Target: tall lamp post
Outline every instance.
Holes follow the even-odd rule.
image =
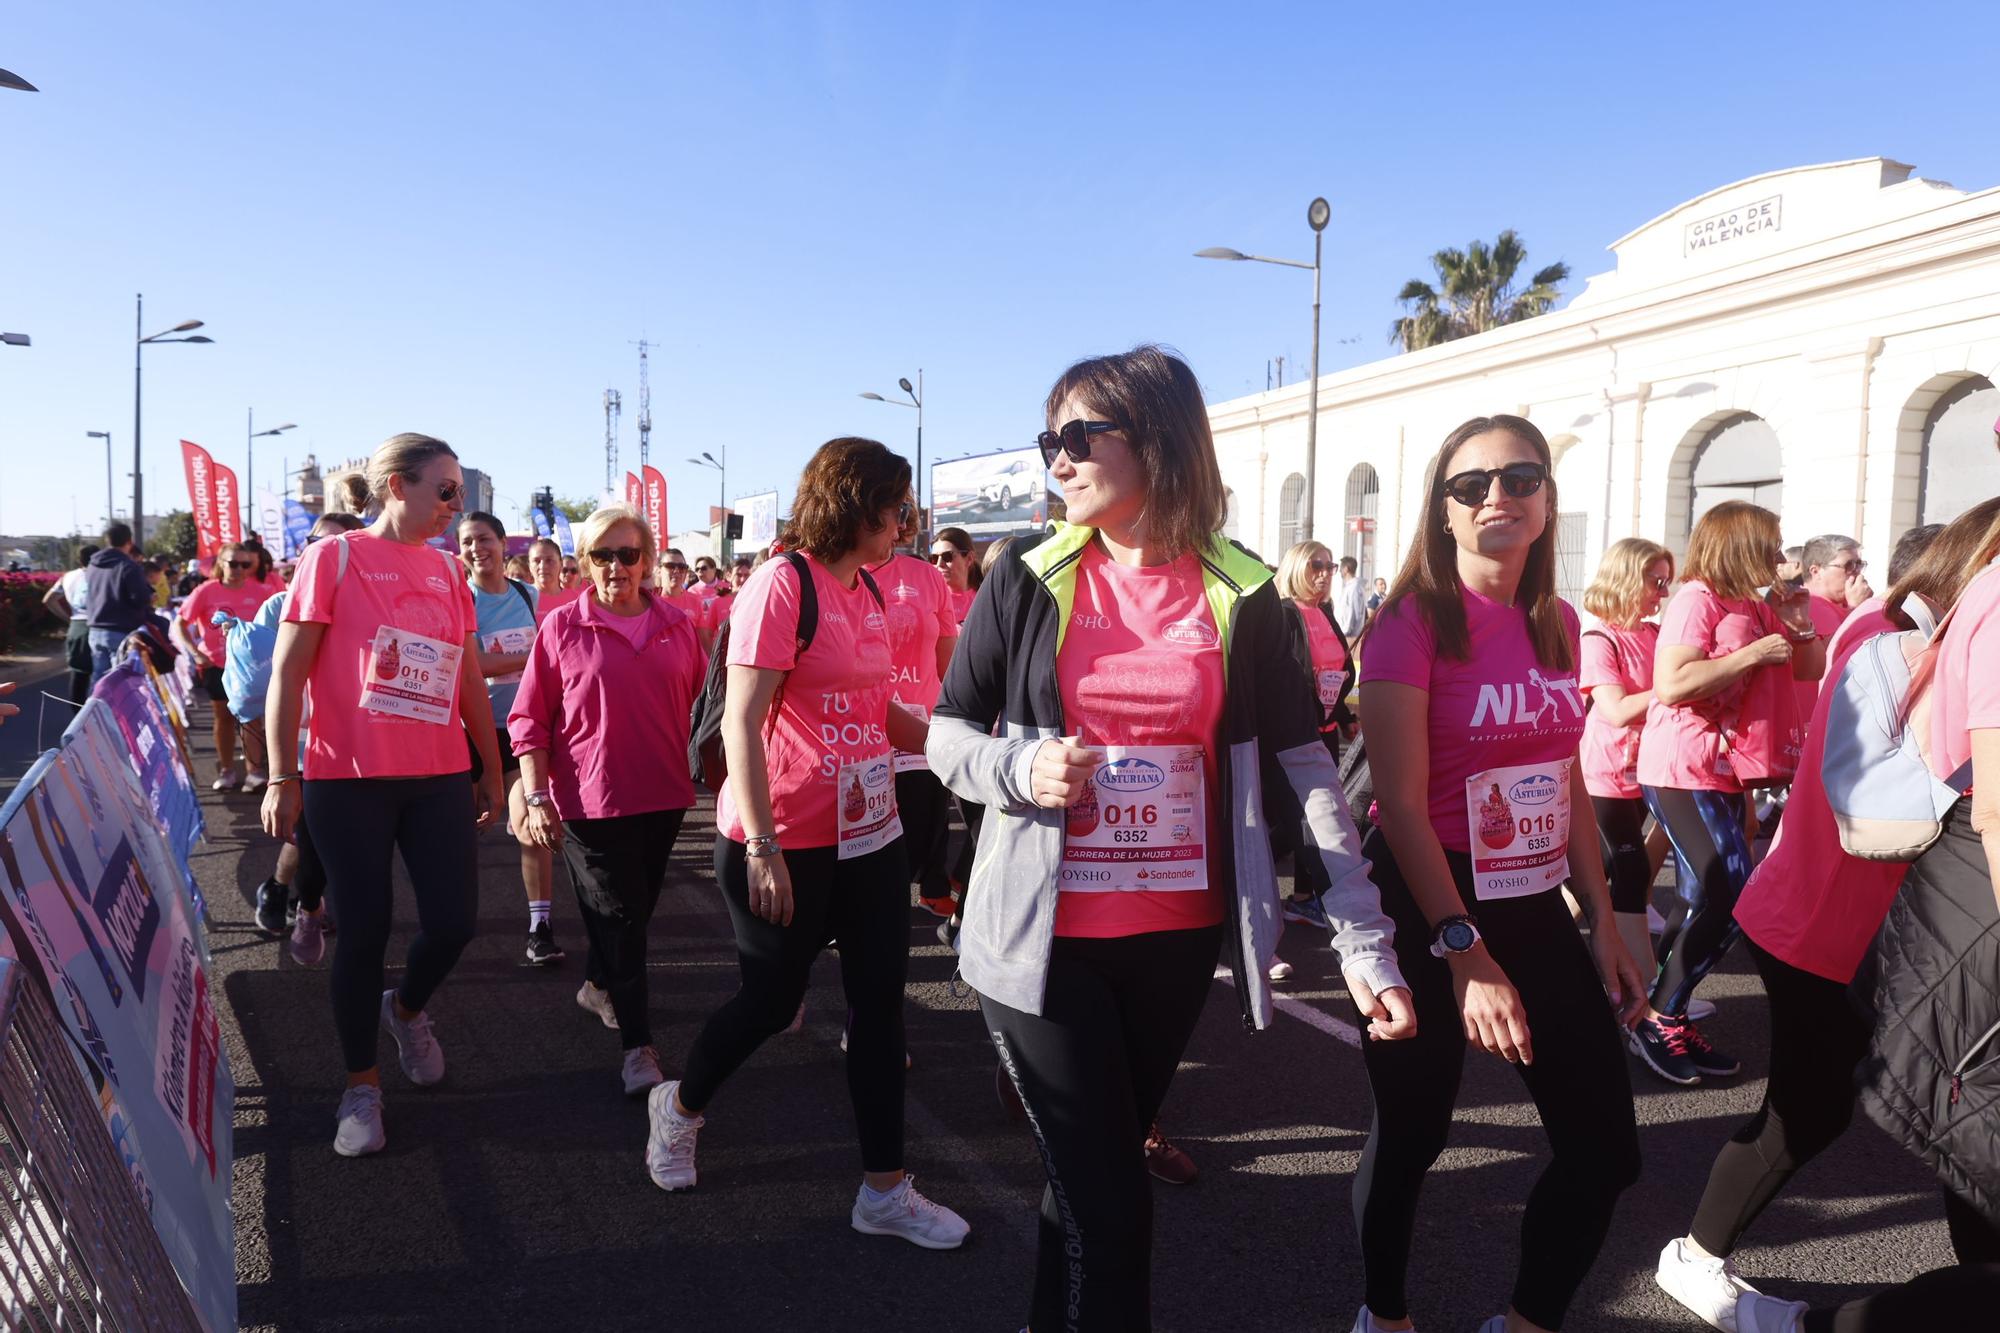
[[[258,438],[275,436],[296,428],[296,423],[287,423],[259,432],[254,429],[254,409],[247,409],[246,464],[247,477],[245,491],[245,531],[256,532],[254,516],[257,512],[254,481],[254,441]]]
[[[30,335],[14,332],[0,333],[0,345],[28,347],[32,345]]]
[[[914,468],[916,504],[920,528],[918,539],[922,545],[927,519],[924,507],[923,436],[923,369],[919,368],[915,387],[907,377],[899,378],[898,384],[903,393],[909,396],[909,402],[888,398],[873,392],[863,392],[859,396],[867,400],[901,406],[913,406],[917,413],[916,455]]]
[[[698,458],[690,457],[687,461],[692,465],[714,469],[719,472],[718,493],[718,512],[721,536],[718,541],[717,568],[723,564],[722,556],[728,554],[728,516],[726,500],[726,445],[721,445],[722,460],[718,461],[714,456],[705,451]]]
[[[1298,540],[1312,540],[1316,478],[1317,391],[1319,376],[1322,234],[1330,219],[1330,206],[1323,197],[1317,197],[1309,205],[1307,219],[1314,236],[1314,258],[1311,263],[1249,254],[1225,247],[1213,247],[1197,251],[1195,257],[1239,261],[1254,261],[1310,270],[1313,274],[1312,333],[1308,429],[1305,472],[1305,488]]]
[[[105,527],[115,520],[114,503],[114,486],[112,437],[110,432],[96,431],[87,431],[87,438],[100,439],[105,440],[106,458],[106,468],[107,504],[105,519]]]
[[[203,326],[203,320],[189,320],[150,336],[143,335],[143,294],[135,296],[135,363],[133,517],[134,547],[143,550],[144,527],[142,445],[142,353],[145,346],[152,343],[187,343],[210,344],[213,340],[206,336],[176,337],[170,335],[188,333]]]

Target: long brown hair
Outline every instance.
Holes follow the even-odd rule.
[[[1717,504],[1703,515],[1692,530],[1682,568],[1683,580],[1700,581],[1722,599],[1753,599],[1776,578],[1775,556],[1781,551],[1781,523],[1777,513],[1748,501],[1732,500]]]
[[[1540,666],[1571,671],[1577,660],[1555,585],[1555,546],[1558,527],[1558,501],[1550,448],[1541,431],[1525,418],[1507,414],[1471,418],[1454,429],[1445,439],[1429,469],[1419,534],[1377,615],[1375,623],[1405,599],[1415,602],[1418,614],[1430,625],[1438,653],[1464,662],[1470,658],[1470,636],[1462,600],[1463,588],[1457,565],[1458,546],[1449,528],[1444,487],[1454,455],[1473,437],[1502,431],[1529,445],[1546,469],[1547,525],[1530,547],[1517,591],[1516,604],[1525,607],[1530,638]]]
[[[2000,496],[1975,506],[1944,527],[1929,543],[1890,590],[1883,609],[1888,619],[1904,631],[1917,627],[1903,606],[1911,595],[1922,595],[1943,613],[1954,605],[1967,583],[1990,562],[2000,546]]]

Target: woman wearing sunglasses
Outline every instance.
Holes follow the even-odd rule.
[[[420,1087],[440,1082],[446,1065],[425,1008],[475,933],[477,913],[476,831],[505,812],[496,731],[478,664],[481,652],[471,595],[453,558],[427,544],[450,531],[465,487],[456,455],[443,441],[413,433],[395,436],[374,452],[367,476],[381,515],[365,530],[314,543],[303,555],[278,639],[266,712],[273,770],[261,813],[267,834],[287,839],[304,811],[340,925],[331,973],[335,1022],[348,1075],[334,1147],[343,1157],[378,1152],[385,1144],[377,1057],[378,1027],[390,1030],[406,1077]],[[420,923],[397,988],[381,989],[393,914],[391,861],[399,854],[409,874]],[[302,772],[295,766],[304,704],[313,715]],[[484,774],[476,785],[467,783],[469,736]]]
[[[576,530],[592,588],[547,617],[536,634],[507,722],[513,749],[519,754],[524,799],[517,821],[522,841],[547,856],[560,849],[568,862],[588,943],[586,974],[576,1002],[618,1033],[622,1049],[621,1086],[628,1096],[644,1095],[663,1080],[649,1022],[645,941],[675,840],[695,794],[685,763],[692,704],[701,684],[703,664],[692,621],[651,591],[655,537],[638,513],[621,505],[597,509]]]
[[[974,556],[972,539],[964,528],[953,526],[940,529],[937,533],[930,554],[930,560],[944,576],[951,592],[953,612],[958,623],[962,624],[968,616],[984,576],[981,564]]]
[[[707,622],[706,605],[702,598],[690,589],[691,568],[683,552],[676,548],[665,548],[654,582],[662,601],[688,616],[695,629],[704,660],[711,654],[713,639],[712,629]]]
[[[1654,620],[1674,580],[1674,558],[1664,546],[1637,537],[1618,540],[1608,549],[1583,597],[1585,610],[1597,620],[1582,636],[1578,686],[1590,702],[1580,749],[1580,764],[1601,840],[1615,926],[1631,957],[1647,972],[1652,968],[1654,952],[1647,914],[1655,871],[1644,830],[1647,811],[1637,778],[1638,746],[1652,695],[1653,672],[1659,626]]]
[[[1576,682],[1578,618],[1555,593],[1556,498],[1545,437],[1527,419],[1499,414],[1467,421],[1448,434],[1430,471],[1418,538],[1361,648],[1360,698],[1381,821],[1364,846],[1395,924],[1396,956],[1414,991],[1419,1033],[1410,1043],[1371,1043],[1363,1049],[1376,1112],[1354,1187],[1367,1293],[1354,1333],[1413,1328],[1406,1279],[1420,1187],[1448,1138],[1467,1041],[1516,1065],[1541,1115],[1553,1153],[1526,1203],[1520,1264],[1507,1313],[1490,1318],[1480,1333],[1555,1330],[1599,1251],[1620,1193],[1639,1176],[1640,1160],[1630,1085],[1606,998],[1626,1027],[1636,1020],[1645,984],[1613,927],[1596,832],[1577,758],[1585,711]],[[1592,926],[1587,944],[1577,931],[1559,888],[1568,877]]]
[[[958,943],[962,975],[977,991],[998,1056],[1027,1110],[1048,1175],[1030,1323],[1036,1330],[1149,1327],[1152,1203],[1143,1144],[1206,1000],[1219,950],[1234,971],[1246,1021],[1268,1022],[1271,992],[1261,967],[1280,929],[1268,842],[1249,814],[1261,803],[1260,761],[1273,758],[1285,776],[1288,814],[1302,805],[1335,886],[1327,900],[1349,983],[1379,1036],[1406,1036],[1411,1014],[1382,913],[1319,731],[1321,717],[1268,569],[1219,535],[1225,498],[1200,387],[1186,363],[1154,346],[1074,364],[1047,395],[1041,450],[1067,502],[1068,521],[1017,543],[995,567],[965,626],[933,723],[930,762],[951,789],[988,807]]]
[[[860,1139],[863,1179],[849,1220],[863,1234],[897,1236],[927,1249],[956,1249],[970,1231],[962,1217],[918,1193],[904,1168],[905,996],[909,936],[908,868],[896,804],[894,751],[923,752],[926,724],[892,702],[892,655],[883,599],[864,566],[885,562],[912,513],[909,464],[875,441],[841,437],[821,446],[803,472],[795,491],[791,530],[797,555],[765,562],[742,589],[731,619],[722,736],[729,774],[718,799],[715,869],[734,926],[741,976],[740,990],[706,1021],[688,1056],[683,1077],[657,1087],[648,1099],[647,1171],[660,1189],[679,1190],[696,1184],[696,1137],[722,1084],[772,1035],[788,1028],[806,992],[813,963],[831,939],[837,945],[849,1013],[845,1070]],[[816,614],[809,644],[800,648],[803,578],[810,578]]]
[[[559,544],[551,538],[539,537],[531,544],[527,557],[530,584],[535,594],[537,625],[560,607],[582,595],[585,590],[581,587],[572,588],[564,586],[562,575],[563,556]]]
[[[182,635],[191,652],[201,685],[210,700],[218,774],[212,785],[215,791],[257,790],[266,782],[266,757],[260,735],[246,729],[241,735],[247,776],[236,767],[239,727],[229,708],[222,668],[227,648],[225,629],[210,623],[218,611],[244,621],[252,620],[271,592],[254,577],[259,562],[254,550],[239,543],[223,545],[213,564],[213,578],[200,585],[181,604],[176,615]]]
[[[1684,865],[1685,917],[1677,915],[1661,942],[1662,964],[1648,1000],[1657,1014],[1638,1025],[1633,1049],[1657,1074],[1681,1084],[1739,1073],[1740,1063],[1714,1046],[1688,1015],[1695,987],[1721,959],[1737,936],[1733,909],[1754,865],[1745,832],[1745,779],[1779,761],[1795,766],[1803,731],[1793,681],[1817,680],[1823,672],[1826,645],[1812,626],[1804,588],[1774,580],[1782,556],[1778,515],[1746,501],[1726,501],[1703,514],[1689,538],[1682,583],[1663,612],[1654,669],[1654,692],[1642,731],[1636,774],[1647,803]]]

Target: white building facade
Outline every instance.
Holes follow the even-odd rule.
[[[1995,428],[2000,398],[2000,188],[1971,193],[1912,176],[1909,165],[1872,158],[1765,174],[1721,188],[1674,208],[1610,245],[1617,262],[1559,312],[1321,378],[1314,536],[1339,552],[1360,558],[1365,576],[1393,576],[1420,515],[1428,465],[1443,437],[1465,418],[1508,411],[1534,420],[1551,441],[1559,493],[1559,586],[1574,600],[1612,540],[1639,534],[1682,551],[1695,517],[1721,499],[1748,498],[1780,512],[1788,545],[1828,532],[1858,537],[1879,589],[1893,542],[1918,522],[1946,521],[2000,490]],[[1209,413],[1231,502],[1229,533],[1273,562],[1296,537],[1304,490],[1307,383],[1212,405]]]

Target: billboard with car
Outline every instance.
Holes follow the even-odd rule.
[[[934,463],[931,481],[931,530],[956,525],[980,541],[1040,531],[1050,518],[1052,501],[1046,469],[1038,449],[1033,447]]]

